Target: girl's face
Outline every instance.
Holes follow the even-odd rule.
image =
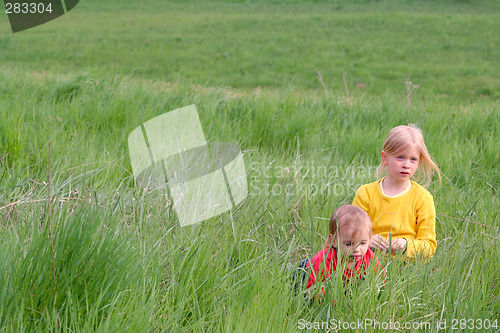
[[[341,254],[342,258],[347,259],[350,263],[359,261],[366,253],[368,249],[369,243],[371,236],[371,228],[363,228],[366,230],[357,230],[353,227],[345,227],[338,230],[336,235],[332,236],[332,244]]]
[[[414,174],[418,168],[420,156],[420,152],[418,148],[414,146],[409,146],[405,148],[394,154],[389,154],[382,150],[382,160],[384,164],[387,168],[387,177],[394,181],[399,182],[405,182],[409,181]]]

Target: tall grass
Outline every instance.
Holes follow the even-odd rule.
[[[188,1],[81,2],[72,12],[41,27],[12,35],[5,24],[0,27],[0,239],[0,330],[5,332],[44,331],[266,332],[323,331],[334,324],[372,321],[358,331],[384,331],[381,323],[411,323],[404,331],[439,331],[437,324],[446,322],[446,331],[499,331],[498,327],[479,328],[479,321],[499,319],[499,258],[500,121],[498,105],[498,3],[490,1],[315,1]],[[407,264],[380,257],[386,275],[369,274],[365,280],[345,284],[339,279],[328,280],[321,304],[311,303],[307,291],[292,282],[299,260],[310,257],[320,250],[327,232],[327,221],[338,206],[351,203],[357,186],[372,181],[383,141],[390,128],[408,122],[408,109],[412,120],[423,129],[428,149],[443,172],[443,182],[429,185],[436,203],[438,249],[432,261]],[[161,194],[139,190],[132,177],[127,144],[128,134],[143,122],[171,110],[196,103],[206,140],[237,142],[243,149],[250,195],[234,210],[193,226],[180,228],[170,200]],[[412,82],[420,85],[408,107],[404,82],[410,72]]]
[[[406,100],[389,94],[371,98],[352,93],[349,100],[339,92],[302,93],[297,90],[251,92],[141,81],[126,77],[95,77],[89,74],[59,75],[34,73],[4,67],[0,73],[1,209],[0,324],[4,331],[296,331],[302,322],[359,321],[432,323],[431,331],[437,331],[437,321],[460,319],[497,319],[499,306],[498,231],[498,140],[499,128],[498,107],[494,101],[478,99],[474,104],[454,106],[441,97],[413,101],[412,116],[425,132],[428,148],[444,172],[443,185],[431,184],[438,211],[438,251],[431,262],[404,265],[381,258],[386,270],[385,279],[373,274],[364,282],[344,285],[333,279],[321,304],[310,305],[301,288],[294,294],[288,263],[295,267],[298,261],[319,251],[327,231],[326,221],[337,206],[350,202],[358,185],[372,180],[384,135],[393,126],[407,121]],[[128,132],[143,122],[166,111],[196,103],[207,140],[238,141],[245,154],[250,194],[246,201],[233,211],[191,227],[181,228],[167,198],[136,189],[130,170],[126,144]],[[53,254],[49,236],[48,175],[51,169]],[[49,140],[52,159],[48,164]]]

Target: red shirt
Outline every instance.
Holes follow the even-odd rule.
[[[331,275],[336,270],[337,264],[337,252],[335,248],[331,247],[327,247],[314,256],[311,261],[307,263],[306,267],[307,269],[312,261],[312,267],[309,280],[306,287],[309,288],[314,285],[316,281],[316,277],[319,277],[323,281]],[[360,260],[356,262],[352,270],[348,268],[346,268],[343,274],[343,279],[346,280],[350,278],[354,275],[367,274],[366,270],[368,267],[371,260],[375,257],[371,249],[368,249],[365,255]],[[378,271],[381,268],[377,258],[375,258],[374,272]],[[321,274],[318,273],[322,267]]]

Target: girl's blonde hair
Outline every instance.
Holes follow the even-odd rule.
[[[372,233],[372,222],[370,218],[366,212],[359,207],[352,205],[345,205],[338,208],[332,216],[330,220],[329,227],[329,234],[335,237],[337,233],[340,229],[352,226],[356,229],[356,232],[367,232],[371,237]],[[332,239],[329,237],[325,245],[325,247],[331,246]]]
[[[439,168],[435,162],[432,159],[426,147],[422,131],[415,124],[409,124],[408,126],[402,125],[393,128],[389,132],[383,145],[383,150],[387,154],[392,155],[396,154],[405,149],[412,146],[417,148],[420,152],[419,164],[423,162],[423,168],[419,167],[416,172],[417,176],[416,179],[418,182],[423,181],[424,186],[426,187],[430,184],[434,172],[436,172],[441,183],[441,173]],[[376,171],[376,177],[381,178],[386,168],[382,160]]]

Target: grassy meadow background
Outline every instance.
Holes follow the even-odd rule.
[[[0,15],[0,280],[0,330],[8,332],[34,331],[275,332],[301,331],[301,323],[366,320],[413,324],[399,331],[438,331],[437,323],[446,321],[446,332],[500,331],[499,207],[500,173],[500,60],[500,5],[499,1],[291,1],[106,1],[84,0],[65,16],[36,28],[12,35],[6,15]],[[338,206],[352,202],[357,186],[373,181],[382,143],[389,129],[410,120],[423,129],[429,151],[444,173],[441,185],[436,177],[429,188],[436,202],[438,247],[435,257],[425,264],[385,260],[385,285],[375,273],[359,284],[329,281],[324,302],[312,305],[304,299],[304,290],[291,291],[291,267],[320,250],[328,229],[327,221]],[[171,110],[195,103],[207,140],[237,142],[244,152],[250,192],[248,198],[232,211],[190,227],[181,228],[169,202],[162,194],[141,191],[133,181],[127,146],[128,134],[143,122]]]

